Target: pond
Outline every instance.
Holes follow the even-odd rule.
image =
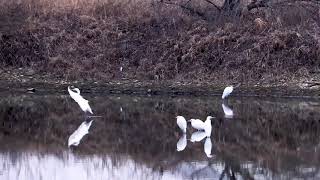
[[[290,98],[231,97],[223,102],[220,96],[206,96],[202,97],[184,96],[139,96],[96,94],[82,94],[89,102],[96,117],[86,118],[76,102],[67,94],[32,94],[8,92],[0,94],[0,179],[16,180],[31,179],[75,179],[80,180],[87,179],[202,179],[320,179],[319,163],[320,157],[320,103],[314,99]],[[204,120],[209,115],[213,116],[211,137],[203,136],[188,124],[186,136],[181,132],[176,123],[176,118],[179,114],[188,120],[192,118],[198,118]]]

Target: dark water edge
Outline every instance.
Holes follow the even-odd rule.
[[[86,81],[82,82],[74,81],[53,81],[40,80],[21,83],[22,82],[8,81],[0,80],[1,85],[0,92],[19,92],[21,93],[28,92],[28,89],[33,89],[36,94],[63,94],[67,93],[67,88],[70,84],[80,88],[82,92],[95,94],[116,95],[151,95],[174,96],[221,96],[222,92],[226,85],[207,82],[198,83],[174,81],[149,81],[127,80],[114,80],[109,82],[95,81]],[[297,98],[320,98],[320,95],[318,86],[310,86],[300,87],[297,85],[291,86],[293,85],[262,86],[242,85],[233,91],[232,96],[239,97],[252,97]]]
[[[79,145],[68,148],[68,137],[84,122],[84,116],[77,104],[66,94],[59,94],[7,92],[0,95],[0,146],[1,162],[0,177],[8,179],[19,179],[18,175],[28,179],[40,179],[39,176],[60,177],[63,172],[69,173],[69,177],[76,178],[81,175],[82,179],[99,179],[97,173],[104,177],[116,179],[118,174],[130,174],[135,179],[200,179],[209,177],[215,179],[221,177],[243,179],[270,179],[319,178],[319,164],[320,104],[316,99],[237,97],[232,97],[226,102],[222,102],[219,96],[208,97],[180,96],[173,97],[167,96],[138,96],[83,93],[84,97],[88,99],[96,115],[103,116],[94,120],[88,134],[84,136]],[[177,152],[176,147],[181,134],[176,125],[176,115],[184,115],[187,119],[194,118],[204,119],[208,114],[217,117],[212,122],[213,129],[211,137],[213,158],[208,158],[203,151],[204,140],[193,143],[189,141],[184,151]],[[222,103],[234,111],[234,116],[227,118],[222,108]],[[187,135],[188,140],[194,132],[189,125]],[[32,173],[21,174],[21,169]]]

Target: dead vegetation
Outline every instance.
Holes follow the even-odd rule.
[[[200,82],[212,80],[217,83],[229,83],[235,81],[247,84],[262,82],[289,82],[293,80],[319,78],[320,47],[319,30],[320,14],[318,2],[302,0],[290,1],[273,0],[247,1],[241,3],[237,0],[215,1],[185,1],[181,0],[169,1],[147,1],[143,0],[131,1],[122,0],[118,1],[107,0],[101,1],[62,0],[53,2],[44,0],[35,0],[16,2],[2,0],[0,15],[0,58],[3,66],[26,67],[44,74],[52,73],[59,78],[66,79],[101,80],[105,81],[121,78],[148,80],[188,80]],[[118,71],[123,66],[123,72]]]

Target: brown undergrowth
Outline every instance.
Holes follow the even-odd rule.
[[[242,82],[247,84],[261,82],[288,82],[298,79],[310,78],[320,79],[319,72],[320,53],[319,24],[319,7],[315,4],[310,4],[303,2],[290,3],[247,11],[236,17],[211,13],[212,18],[204,19],[176,6],[159,2],[142,0],[132,1],[80,1],[62,0],[54,2],[39,0],[27,1],[12,3],[2,0],[0,15],[0,59],[3,67],[25,67],[30,68],[41,74],[53,74],[57,77],[70,80],[78,79],[89,80],[93,79],[106,81],[121,78],[148,80],[185,80],[198,82],[209,81],[220,83]],[[214,10],[198,5],[205,12]],[[119,71],[122,66],[124,71]]]

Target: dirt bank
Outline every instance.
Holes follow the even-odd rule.
[[[320,58],[319,21],[320,23],[319,5],[301,1],[297,1],[279,6],[264,7],[244,12],[236,16],[216,14],[212,9],[197,7],[203,12],[201,16],[187,12],[179,6],[157,2],[146,2],[142,0],[137,2],[124,3],[124,1],[98,3],[90,0],[87,4],[67,5],[61,6],[45,1],[36,1],[20,3],[3,3],[0,13],[0,58],[2,65],[1,80],[21,83],[58,83],[63,84],[77,81],[91,84],[98,83],[105,84],[110,82],[119,83],[131,83],[133,87],[152,87],[163,84],[178,87],[214,87],[219,89],[227,84],[240,83],[242,88],[263,87],[279,87],[304,91],[304,89],[319,89],[320,79],[319,70]]]

